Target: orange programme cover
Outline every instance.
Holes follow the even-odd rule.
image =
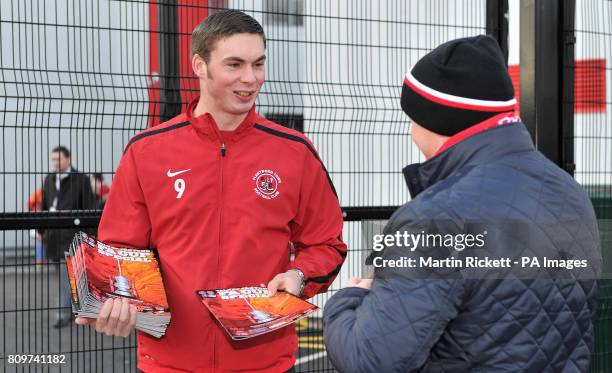
[[[96,317],[105,301],[110,298],[126,298],[132,303],[136,305],[137,313],[136,328],[155,336],[159,337],[164,334],[170,319],[170,313],[159,264],[154,251],[149,249],[120,248],[109,246],[80,231],[74,238],[69,252],[65,253],[70,283],[72,291],[73,311],[77,316],[88,317]]]
[[[286,326],[316,311],[318,307],[289,293],[280,291],[272,297],[267,296],[268,290],[264,287],[244,287],[240,288],[234,288],[211,290],[198,290],[196,293],[203,303],[226,331],[232,339],[237,340],[250,338],[270,332]]]

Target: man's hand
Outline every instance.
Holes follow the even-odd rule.
[[[370,290],[372,286],[373,279],[366,279],[354,277],[351,277],[348,282],[347,287],[358,287]]]
[[[278,290],[283,290],[297,296],[301,296],[303,278],[298,271],[294,270],[289,270],[289,271],[276,275],[268,284],[268,296],[272,296],[276,294]]]
[[[130,335],[136,324],[136,309],[134,305],[129,303],[126,298],[112,298],[106,300],[99,313],[97,319],[77,317],[74,322],[79,325],[90,325],[95,326],[96,331],[100,333],[104,333],[108,336],[115,336],[126,337]]]

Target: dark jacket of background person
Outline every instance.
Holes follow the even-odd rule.
[[[96,198],[91,189],[90,180],[88,176],[72,168],[70,172],[61,181],[59,193],[56,187],[56,173],[51,173],[46,176],[43,185],[43,194],[42,207],[43,211],[49,211],[53,205],[55,197],[57,199],[56,210],[86,210],[98,208],[98,203]],[[48,229],[43,232],[43,242],[47,251],[47,258],[51,260],[58,260],[64,257],[64,251],[67,251],[71,241],[78,229]]]
[[[594,273],[582,280],[572,279],[471,279],[459,276],[423,278],[390,277],[382,278],[377,274],[370,290],[357,287],[342,289],[328,301],[324,311],[324,332],[328,355],[335,366],[343,372],[588,372],[593,345],[593,320],[596,309],[597,285]],[[447,219],[460,225],[465,220],[517,221],[522,223],[521,230],[505,232],[514,240],[498,244],[507,255],[538,255],[526,248],[535,243],[561,256],[566,252],[583,253],[589,260],[589,271],[597,272],[601,258],[598,228],[594,211],[587,195],[571,177],[535,150],[531,139],[522,122],[494,128],[466,139],[420,165],[409,166],[404,171],[413,200],[400,208],[389,221],[384,232],[391,234],[397,231],[421,232],[433,228],[418,225],[432,219]],[[383,257],[396,258],[384,250]]]

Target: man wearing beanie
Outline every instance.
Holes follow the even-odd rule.
[[[394,213],[380,236],[373,239],[375,253],[368,258],[375,270],[374,279],[353,279],[327,302],[324,313],[324,334],[329,358],[339,371],[347,372],[588,372],[594,342],[592,321],[596,309],[597,283],[601,262],[597,221],[589,198],[573,179],[535,149],[528,132],[514,111],[516,102],[502,53],[494,39],[485,35],[454,40],[441,45],[422,58],[404,78],[401,107],[412,120],[412,139],[425,156],[425,163],[407,166],[403,171],[412,199]]]

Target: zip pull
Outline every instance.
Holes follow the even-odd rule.
[[[225,145],[223,142],[221,145],[221,156],[224,157],[225,157],[226,151]]]

